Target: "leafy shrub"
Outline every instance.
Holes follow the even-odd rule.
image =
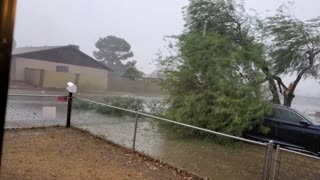
[[[143,111],[143,100],[141,99],[136,98],[132,97],[108,97],[103,99],[104,103],[109,105],[118,107],[135,111]],[[94,110],[99,113],[104,114],[116,116],[132,115],[134,113],[127,112],[123,110],[118,109],[105,106],[91,103],[79,100],[75,100],[73,104],[73,107],[77,109],[92,110]]]
[[[149,101],[145,102],[145,112],[153,115],[163,117],[165,110],[165,103],[161,100],[157,100],[156,99]]]
[[[90,110],[95,109],[94,106],[94,104],[84,101],[78,100],[73,100],[72,105],[73,108],[77,109],[86,110]]]

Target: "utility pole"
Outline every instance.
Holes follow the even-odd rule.
[[[207,27],[207,22],[209,21],[205,20],[204,25],[203,33],[203,37],[207,36],[206,35]]]

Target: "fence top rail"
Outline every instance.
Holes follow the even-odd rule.
[[[280,146],[280,150],[295,154],[306,157],[315,159],[320,160],[320,157],[318,157],[311,155],[296,151],[284,148],[281,148]]]
[[[38,94],[8,94],[8,96],[17,96],[32,97],[65,97],[68,95],[52,95]]]
[[[179,125],[190,128],[202,131],[213,134],[218,135],[236,140],[258,145],[265,146],[268,144],[266,143],[260,142],[243,138],[235,136],[222,133],[210,130],[203,128],[198,127],[191,125],[182,123],[168,119],[159,117],[145,113],[137,111],[127,109],[102,103],[86,99],[77,97],[72,97],[75,99],[81,100],[87,102],[104,106],[116,109],[122,110],[128,112],[135,113],[144,116],[167,122]]]

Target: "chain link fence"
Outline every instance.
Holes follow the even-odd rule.
[[[182,124],[178,124],[172,121],[131,110],[121,108],[80,98],[74,98],[74,108],[72,114],[72,118],[71,125],[103,138],[107,140],[165,163],[200,176],[215,179],[261,179],[263,174],[267,144],[244,139],[210,131],[195,127]],[[120,115],[116,112],[121,112],[125,114]]]
[[[313,180],[320,179],[320,158],[310,155],[303,153],[297,152],[292,150],[281,148],[278,145],[274,153],[273,160],[273,169],[272,176],[274,180],[286,179],[295,180],[302,180],[300,179],[309,180]]]
[[[88,131],[92,134],[109,140],[118,145],[128,148],[132,148],[132,142],[134,131],[134,124],[135,122],[134,117],[127,116],[120,119],[116,117],[110,117],[106,118],[106,116],[95,112],[90,111],[86,112],[77,110],[73,110],[72,117],[71,126],[76,127],[83,130]]]
[[[102,103],[79,98],[73,98],[73,105],[71,125],[107,140],[122,147],[129,149],[134,152],[138,152],[164,163],[192,173],[204,178],[221,179],[294,179],[320,179],[320,159],[313,156],[282,148],[275,146],[271,143],[262,143],[228,135],[184,124],[154,116],[144,113],[145,105],[139,101],[133,100],[125,103],[133,104],[121,109],[122,104],[109,99],[101,101]],[[25,95],[13,94],[8,96],[6,123],[6,129],[27,128],[57,126],[65,126],[67,117],[67,97],[55,95]]]
[[[214,179],[262,179],[264,160],[266,148],[266,144],[260,143],[242,141],[241,139],[235,139],[231,137],[216,134],[191,127],[187,127],[166,122],[160,121],[154,118],[141,118],[138,124],[136,148],[137,151],[181,169],[183,169],[203,177]]]
[[[65,125],[66,121],[67,113],[67,106],[66,97],[62,96],[54,95],[39,95],[13,94],[8,96],[6,115],[5,129],[22,128],[47,127],[50,126],[61,126]]]

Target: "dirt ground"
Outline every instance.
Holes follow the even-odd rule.
[[[3,156],[1,174],[1,179],[12,179],[16,180],[23,179],[41,180],[48,179],[66,179],[70,180],[75,179],[96,179],[94,180],[103,179],[198,179],[196,177],[181,171],[178,171],[168,166],[133,153],[128,150],[118,147],[103,140],[81,131],[73,128],[70,129],[55,127],[53,128],[19,130],[6,130],[4,142]]]

